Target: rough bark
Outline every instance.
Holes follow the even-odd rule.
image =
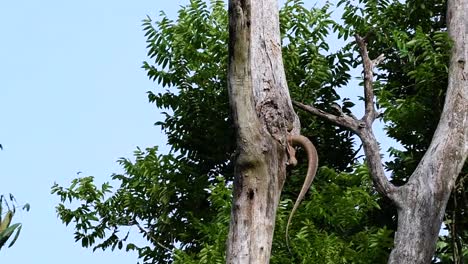
[[[373,68],[383,59],[382,55],[374,60],[369,60],[365,39],[356,35],[356,42],[363,60],[364,76],[365,114],[360,120],[343,113],[339,116],[327,113],[312,106],[294,102],[295,106],[334,123],[349,129],[358,135],[362,141],[368,166],[376,188],[380,193],[393,201],[397,208],[398,216],[398,225],[393,248],[388,263],[397,264],[423,264],[430,263],[433,256],[445,210],[451,192],[468,155],[468,68],[466,64],[468,57],[468,0],[449,0],[447,17],[449,34],[453,41],[453,46],[449,72],[449,80],[443,112],[429,148],[406,184],[400,187],[395,186],[389,182],[385,176],[381,162],[378,143],[372,131],[372,124],[377,116],[374,106],[373,91]]]
[[[432,141],[427,151],[407,184],[402,187],[399,194],[401,202],[398,211],[398,227],[395,239],[395,246],[390,256],[389,263],[429,263],[433,255],[444,213],[451,191],[468,155],[468,69],[466,65],[468,58],[468,0],[448,0],[447,21],[449,35],[453,41],[453,45],[450,63],[447,92],[443,112]]]
[[[286,175],[286,167],[288,159],[286,149],[287,132],[295,133],[299,132],[299,121],[293,110],[286,82],[281,53],[277,0],[230,0],[229,5],[229,22],[230,26],[228,83],[232,117],[236,131],[237,147],[235,162],[233,203],[227,249],[227,263],[265,263],[269,262],[277,206]]]

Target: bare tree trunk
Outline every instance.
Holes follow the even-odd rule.
[[[432,141],[427,151],[407,184],[400,188],[400,205],[398,209],[398,227],[395,239],[395,247],[391,254],[389,263],[429,263],[434,253],[439,232],[447,203],[456,180],[463,166],[468,154],[468,68],[466,64],[468,57],[468,0],[449,0],[447,14],[449,35],[454,42],[450,62],[448,87],[443,112]]]
[[[284,181],[287,161],[286,142],[287,132],[298,134],[299,122],[291,106],[282,63],[279,34],[278,10],[276,0],[231,0],[229,4],[230,22],[230,37],[229,92],[234,124],[237,132],[237,152],[235,169],[234,196],[227,253],[227,263],[269,263],[276,210]],[[356,40],[363,59],[364,73],[365,115],[360,120],[342,113],[339,117],[295,101],[297,107],[354,131],[362,140],[368,164],[377,190],[395,203],[398,211],[398,227],[395,239],[395,246],[390,256],[389,263],[429,263],[433,255],[448,198],[468,154],[468,71],[466,64],[468,57],[468,0],[449,0],[448,17],[449,34],[454,41],[449,73],[449,81],[443,114],[428,150],[406,185],[397,187],[390,183],[384,173],[377,142],[372,131],[372,124],[378,115],[375,110],[373,98],[373,67],[383,60],[383,55],[372,61],[368,56],[366,40],[356,35]]]
[[[408,181],[404,186],[397,187],[390,183],[385,176],[381,162],[378,144],[372,131],[372,124],[377,116],[374,106],[373,91],[373,74],[372,70],[383,58],[383,54],[373,61],[368,56],[366,40],[356,35],[356,41],[363,59],[364,73],[365,115],[359,120],[349,115],[343,113],[339,116],[330,114],[311,106],[297,102],[293,105],[336,124],[343,126],[356,133],[362,140],[366,156],[366,160],[376,188],[381,194],[392,200],[397,207],[398,217],[398,226],[392,251],[388,263],[395,264],[429,264],[433,256],[445,210],[451,192],[468,155],[468,68],[467,64],[468,56],[468,0],[449,0],[447,13],[449,34],[454,42],[450,61],[449,80],[444,108],[442,115],[432,141],[427,151]]]
[[[448,186],[444,182],[439,186],[434,186],[430,187],[434,174],[421,174],[417,176],[414,172],[413,177],[420,177],[422,181],[416,184],[406,184],[401,190],[399,198],[405,201],[398,208],[398,225],[393,248],[388,263],[430,263],[433,256],[447,202],[451,192],[447,190]]]
[[[229,0],[230,29],[229,52],[229,93],[232,115],[236,131],[237,143],[233,201],[226,262],[243,264],[252,263],[269,263],[276,211],[286,174],[286,167],[288,159],[286,149],[288,132],[297,134],[299,130],[299,121],[293,110],[287,87],[281,53],[278,4],[276,0]]]

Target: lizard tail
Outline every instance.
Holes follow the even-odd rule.
[[[318,166],[318,156],[317,151],[315,147],[312,143],[307,137],[300,135],[288,135],[288,143],[291,147],[297,145],[302,147],[306,151],[308,159],[308,168],[304,183],[298,196],[296,200],[292,210],[289,216],[286,229],[286,241],[287,247],[290,253],[289,240],[289,227],[291,223],[292,218],[300,203],[302,201],[310,187],[316,174]]]

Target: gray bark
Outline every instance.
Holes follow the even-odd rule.
[[[277,206],[286,175],[286,167],[288,159],[286,149],[286,138],[288,131],[299,132],[299,121],[293,110],[286,82],[281,54],[278,5],[276,0],[230,0],[229,5],[230,28],[228,84],[231,110],[236,131],[237,143],[234,178],[234,192],[226,262],[234,264],[259,263],[269,263]]]
[[[468,68],[466,64],[468,57],[468,0],[449,0],[447,14],[449,35],[453,41],[453,45],[450,63],[448,85],[444,108],[442,115],[430,146],[407,184],[399,189],[398,227],[395,239],[395,246],[390,256],[389,263],[429,263],[434,253],[439,232],[447,203],[456,180],[464,164],[468,154]]]

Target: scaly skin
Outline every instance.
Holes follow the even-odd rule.
[[[308,168],[304,183],[298,196],[291,212],[287,223],[286,232],[286,241],[289,250],[289,237],[288,233],[292,218],[300,203],[302,201],[310,187],[316,174],[318,166],[318,155],[315,147],[312,143],[307,137],[300,135],[288,135],[288,145],[287,147],[289,155],[289,164],[293,166],[297,165],[297,160],[295,156],[295,151],[294,146],[298,145],[302,147],[306,151],[308,159]]]

